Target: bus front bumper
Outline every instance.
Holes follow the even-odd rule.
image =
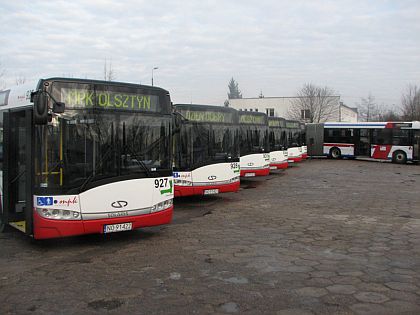
[[[289,155],[288,160],[288,162],[291,163],[295,163],[300,162],[302,161],[302,157],[301,156],[297,157],[290,157]]]
[[[54,220],[43,218],[34,209],[33,213],[34,239],[40,239],[57,238],[80,235],[87,234],[102,234],[104,231],[104,225],[123,223],[132,223],[132,230],[144,227],[163,225],[171,223],[173,212],[173,205],[171,207],[165,210],[150,214],[146,214],[138,216],[131,216],[107,219],[89,220]]]
[[[239,181],[233,183],[221,185],[198,186],[186,186],[176,185],[174,186],[175,192],[174,190],[175,197],[181,197],[197,195],[207,195],[206,191],[218,190],[218,193],[235,192],[239,190],[240,185],[240,181],[238,180]]]
[[[270,163],[270,168],[271,170],[280,169],[287,169],[288,167],[288,161],[283,161],[285,162],[277,163]]]
[[[269,175],[270,171],[270,167],[266,167],[268,168],[258,169],[245,169],[247,170],[241,169],[240,172],[240,176],[243,177],[263,176],[265,176]]]

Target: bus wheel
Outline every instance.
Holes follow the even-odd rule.
[[[330,155],[333,159],[337,159],[341,158],[341,150],[338,148],[335,147],[330,149]]]
[[[401,151],[397,151],[393,153],[393,157],[392,159],[393,163],[401,164],[405,164],[407,161],[407,157],[405,153],[406,152]]]

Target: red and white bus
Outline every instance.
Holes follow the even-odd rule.
[[[390,160],[396,163],[405,163],[408,161],[419,161],[420,129],[420,122],[371,122],[351,123],[333,122],[321,124],[307,124],[307,137],[311,155],[324,155],[335,159],[343,157],[365,157],[383,160]]]
[[[257,112],[239,111],[239,122],[240,130],[239,134],[240,152],[240,177],[265,176],[270,174],[270,162],[268,134],[268,116],[263,113]]]
[[[171,166],[171,131],[172,111],[169,93],[160,88],[124,83],[62,78],[49,78],[27,86],[20,86],[0,92],[0,125],[3,136],[0,140],[2,146],[1,167],[2,186],[0,219],[2,225],[8,224],[37,239],[53,238],[92,233],[109,233],[171,223],[173,210],[173,180]]]
[[[300,121],[286,120],[287,145],[288,157],[288,162],[293,163],[302,162],[302,133]]]
[[[239,149],[239,136],[238,113],[235,109],[227,107],[191,104],[176,104],[174,108],[174,160],[173,169],[175,196],[206,195],[238,191],[240,186]]]
[[[268,117],[269,131],[270,157],[270,169],[274,170],[277,169],[287,169],[288,165],[287,141],[286,122],[285,118],[274,117]]]

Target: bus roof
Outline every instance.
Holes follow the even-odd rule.
[[[233,108],[229,107],[214,105],[191,104],[174,104],[173,107],[174,107],[176,111],[177,109],[184,110],[191,110],[204,111],[208,111],[233,112],[237,113],[237,110]]]

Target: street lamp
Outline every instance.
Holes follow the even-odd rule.
[[[157,67],[153,67],[152,70],[152,78],[151,83],[152,81],[152,87],[154,85],[153,78],[153,74],[154,70],[157,70],[159,68]]]

